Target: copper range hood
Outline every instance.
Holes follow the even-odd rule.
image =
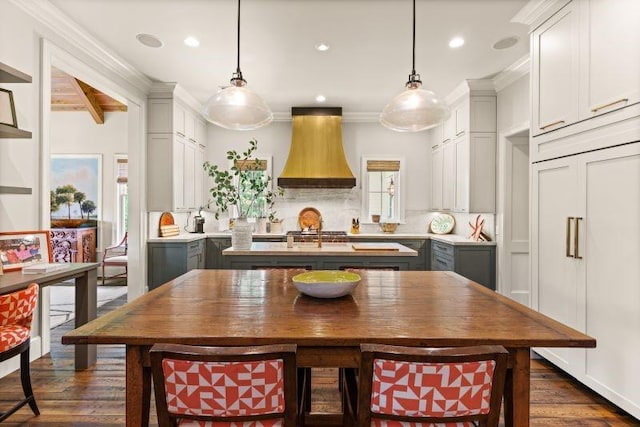
[[[342,107],[292,107],[292,140],[287,161],[278,181],[279,186],[285,188],[353,188],[357,182],[346,160],[342,142]]]

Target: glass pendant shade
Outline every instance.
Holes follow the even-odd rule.
[[[428,129],[436,126],[441,122],[450,116],[450,111],[447,105],[438,99],[434,93],[428,90],[422,89],[417,85],[408,85],[407,89],[392,99],[385,107],[380,116],[380,121],[382,125],[395,131],[406,132],[416,132]]]
[[[249,130],[256,129],[270,123],[273,118],[273,114],[268,106],[261,97],[242,86],[237,86],[233,85],[219,91],[210,98],[204,108],[204,113],[207,120],[223,128],[234,130]]]

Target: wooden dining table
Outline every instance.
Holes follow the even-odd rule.
[[[505,426],[529,426],[530,374],[530,347],[596,347],[594,339],[452,272],[412,271],[360,271],[361,282],[351,295],[335,299],[317,299],[300,294],[291,281],[296,270],[192,270],[129,303],[70,332],[62,338],[62,344],[126,344],[126,418],[128,426],[148,425],[151,382],[149,348],[156,343],[176,343],[196,345],[236,346],[281,343],[294,343],[298,345],[297,360],[299,367],[357,367],[360,361],[359,348],[360,343],[377,343],[411,346],[442,347],[493,344],[503,345],[509,352],[509,367],[505,389]]]

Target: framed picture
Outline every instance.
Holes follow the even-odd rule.
[[[51,198],[50,202],[51,228],[65,228],[96,227],[101,215],[101,198],[102,156],[98,154],[52,154],[51,159],[51,179],[50,184]]]
[[[48,263],[52,262],[50,240],[50,235],[48,230],[41,230],[37,231],[28,231],[0,232],[0,260],[4,271],[9,271],[22,269],[23,267],[39,263]]]
[[[0,124],[4,124],[13,127],[18,127],[12,91],[6,89],[0,88]]]

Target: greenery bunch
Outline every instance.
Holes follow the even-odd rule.
[[[227,159],[233,164],[229,170],[224,170],[207,161],[203,165],[204,169],[213,180],[213,185],[209,190],[212,198],[210,202],[216,205],[215,219],[219,219],[219,213],[228,211],[229,207],[236,206],[238,217],[247,217],[251,214],[257,212],[256,216],[266,216],[266,211],[272,208],[278,195],[282,195],[285,191],[280,187],[276,191],[270,190],[271,177],[264,174],[259,174],[254,172],[262,170],[262,164],[260,160],[252,156],[257,149],[257,140],[253,139],[249,141],[249,148],[240,154],[235,150],[227,151]]]

